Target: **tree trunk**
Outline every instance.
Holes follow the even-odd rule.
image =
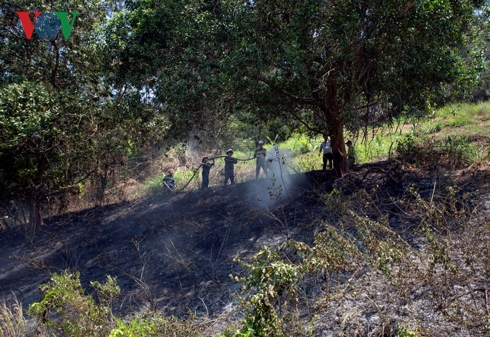
[[[338,177],[341,177],[348,173],[348,167],[347,156],[343,134],[343,121],[340,115],[339,103],[337,93],[337,85],[334,71],[327,77],[327,93],[325,113],[331,140],[334,168]]]

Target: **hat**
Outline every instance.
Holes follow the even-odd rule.
[[[264,143],[264,141],[263,140],[259,140],[258,143],[259,145],[263,145]]]
[[[205,156],[202,158],[202,162],[204,162],[204,160],[209,159],[208,156]]]
[[[174,173],[174,169],[173,168],[169,168],[167,171],[167,174],[173,174]]]
[[[233,150],[231,148],[227,150],[226,153],[227,154],[231,152],[232,154],[233,152]]]

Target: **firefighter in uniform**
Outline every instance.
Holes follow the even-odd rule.
[[[260,174],[260,169],[261,167],[264,172],[266,177],[268,177],[268,175],[266,165],[266,160],[267,150],[263,148],[264,142],[261,140],[259,140],[258,145],[259,147],[255,150],[254,154],[254,158],[256,158],[256,177],[257,181]]]
[[[238,163],[237,159],[232,157],[233,151],[232,149],[228,149],[226,153],[228,155],[224,158],[225,164],[225,176],[224,185],[227,185],[228,180],[230,180],[231,184],[234,184],[234,165]]]
[[[175,179],[173,175],[175,171],[173,170],[175,169],[172,168],[168,169],[167,173],[163,179],[162,183],[164,187],[164,193],[173,191],[176,187],[177,184]]]
[[[201,189],[205,189],[208,188],[209,182],[209,176],[211,167],[214,166],[214,159],[210,159],[213,161],[211,163],[209,159],[207,156],[204,156],[202,160],[201,167],[202,165],[202,184]]]

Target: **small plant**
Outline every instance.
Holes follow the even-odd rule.
[[[396,337],[422,337],[419,334],[411,330],[405,325],[400,325],[397,330],[397,332]]]
[[[108,276],[105,285],[98,282],[91,282],[91,284],[96,290],[98,297],[98,304],[92,296],[85,294],[80,282],[80,277],[79,273],[71,273],[66,271],[61,274],[54,274],[51,279],[50,283],[41,285],[40,289],[44,295],[43,299],[39,302],[32,303],[28,310],[28,314],[38,318],[38,330],[49,335],[53,334],[63,334],[64,336],[77,337],[87,336],[102,337],[108,336],[114,323],[111,306],[112,300],[120,294],[120,289],[116,283],[116,279]]]
[[[286,307],[288,303],[288,298],[294,298],[296,284],[301,273],[299,267],[285,262],[282,260],[277,252],[273,252],[266,247],[255,255],[250,264],[238,260],[244,267],[250,271],[250,275],[246,277],[234,277],[235,280],[243,285],[243,292],[246,296],[240,298],[240,303],[245,312],[244,326],[234,334],[235,337],[269,336],[273,337],[286,336],[282,328],[283,320],[281,316],[278,312],[279,307]]]
[[[121,319],[117,319],[117,327],[110,332],[109,337],[132,337],[147,336],[154,333],[154,324],[146,321],[141,321],[138,317],[132,321],[125,324]]]
[[[9,306],[3,298],[0,302],[0,337],[22,337],[26,335],[27,329],[27,322],[23,316],[22,307],[21,303],[14,297]]]

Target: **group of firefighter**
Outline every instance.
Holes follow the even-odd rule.
[[[260,139],[257,143],[258,147],[255,151],[252,159],[256,159],[256,179],[258,179],[260,174],[261,168],[268,178],[268,171],[266,165],[267,150],[264,147],[264,141]],[[224,168],[224,185],[228,185],[228,180],[232,184],[234,184],[234,165],[237,164],[239,159],[232,157],[233,151],[231,148],[226,151],[226,156],[224,156],[225,167]],[[333,170],[333,159],[331,143],[328,135],[323,135],[324,141],[321,143],[319,151],[319,157],[323,152],[323,170],[326,170],[327,164],[328,162],[329,169]],[[214,160],[216,158],[209,158],[208,156],[204,156],[199,168],[202,168],[202,180],[201,189],[206,189],[209,185],[209,176],[211,167],[215,165]],[[162,182],[166,186],[166,190],[174,190],[176,186],[176,181],[173,175],[175,171],[173,168],[169,168]],[[349,139],[346,143],[348,150],[347,154],[349,166],[355,165],[357,158],[352,142]]]

